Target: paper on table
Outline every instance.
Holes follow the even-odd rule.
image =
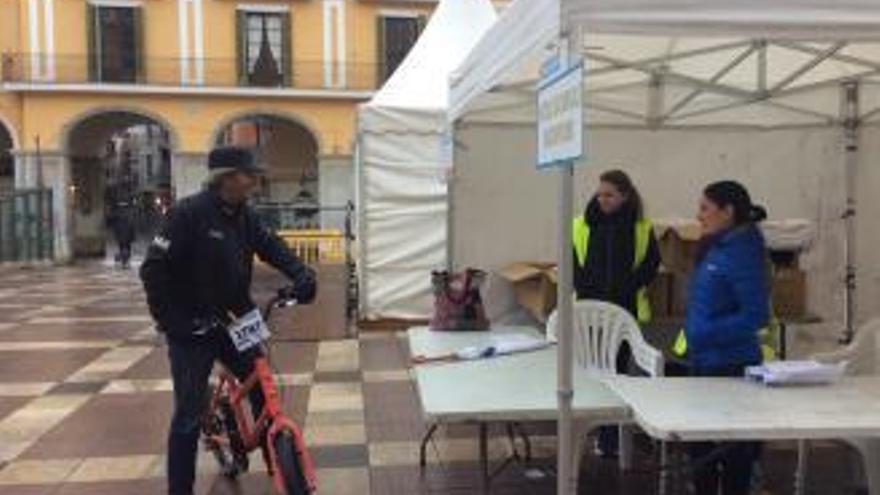
[[[471,346],[459,350],[455,354],[458,359],[469,360],[537,350],[544,348],[550,345],[546,340],[525,335],[507,335],[493,337],[491,345]]]
[[[826,384],[833,383],[843,376],[846,366],[845,362],[832,364],[819,362],[812,360],[804,360],[802,361],[777,361],[758,366],[754,366],[746,368],[746,377],[763,383],[767,385],[779,385]]]

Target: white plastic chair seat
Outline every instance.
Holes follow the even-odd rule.
[[[664,359],[662,353],[647,343],[636,320],[625,309],[610,303],[591,300],[578,300],[573,305],[573,338],[575,359],[579,366],[586,371],[599,373],[616,374],[617,356],[624,343],[628,344],[633,360],[637,366],[651,377],[662,376],[664,371]],[[632,426],[623,426],[620,430],[620,469],[627,470],[632,464]],[[558,316],[555,310],[548,320],[546,332],[548,339],[555,341],[558,334]],[[666,452],[665,446],[661,445],[664,465]],[[661,481],[661,492],[665,487],[665,481]]]

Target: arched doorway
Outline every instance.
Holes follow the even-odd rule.
[[[274,221],[287,227],[308,228],[317,228],[320,223],[318,212],[320,197],[318,166],[318,141],[315,135],[303,125],[291,119],[274,115],[254,114],[238,118],[219,129],[214,145],[238,145],[252,148],[261,167],[266,170],[261,189],[256,198],[257,203],[297,206],[293,217]]]
[[[72,252],[75,257],[113,257],[116,253],[114,236],[123,220],[129,233],[133,230],[135,256],[142,252],[144,243],[154,235],[163,213],[171,203],[173,193],[171,178],[171,131],[157,120],[141,114],[127,111],[106,111],[93,114],[80,120],[69,130],[67,138],[67,153],[71,166],[72,186]]]
[[[14,146],[14,142],[10,130],[0,121],[0,195],[15,188],[14,187],[14,159],[12,153]]]

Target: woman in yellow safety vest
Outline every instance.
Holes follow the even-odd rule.
[[[588,204],[584,213],[573,220],[574,276],[574,286],[577,298],[606,301],[616,304],[628,310],[642,325],[651,319],[651,309],[648,301],[646,288],[656,278],[660,262],[659,251],[651,222],[645,218],[641,196],[626,173],[618,170],[602,173],[597,191]],[[617,428],[611,427],[600,429],[596,453],[606,457],[617,455]],[[629,352],[624,349],[618,357],[618,371],[624,372],[629,359]]]

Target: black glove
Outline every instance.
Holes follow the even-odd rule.
[[[192,340],[197,341],[205,339],[211,335],[215,331],[223,327],[217,318],[211,317],[205,318],[194,318],[192,321],[192,327],[190,332]]]
[[[313,302],[317,294],[317,281],[314,273],[311,269],[307,269],[298,277],[293,286],[293,292],[296,299],[299,304],[309,304]]]

